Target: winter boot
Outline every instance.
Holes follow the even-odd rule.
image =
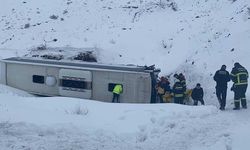
[[[234,110],[239,110],[240,108],[240,100],[234,100],[235,108],[232,109]]]
[[[247,109],[246,98],[241,98],[241,100],[242,108]]]
[[[220,111],[221,109],[222,111],[226,109],[224,107],[220,107]]]

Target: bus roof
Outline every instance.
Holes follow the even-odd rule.
[[[85,62],[77,60],[51,60],[39,58],[29,57],[11,57],[0,61],[9,63],[26,64],[31,64],[36,65],[34,64],[40,65],[47,66],[45,65],[51,66],[70,67],[86,68],[96,70],[100,69],[101,70],[112,70],[123,71],[142,72],[154,72],[155,68],[153,67],[142,66],[130,65],[120,65],[108,64],[104,64],[93,62]]]

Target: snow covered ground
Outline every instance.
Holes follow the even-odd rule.
[[[93,150],[100,149],[104,150],[115,149],[119,150],[134,149],[144,149],[148,150],[159,149],[184,150],[212,150],[216,149],[225,150],[232,150],[236,149],[245,150],[249,149],[250,145],[249,141],[250,135],[249,124],[250,126],[250,110],[233,111],[231,106],[221,113],[215,106],[186,106],[174,104],[115,104],[69,98],[56,97],[50,98],[31,97],[25,93],[2,86],[0,91],[5,91],[0,94],[1,99],[0,108],[0,149],[6,150],[15,149],[35,149],[44,150],[61,149],[65,150],[72,149],[72,150],[79,149]]]
[[[228,91],[227,110],[222,112],[217,109],[218,103],[214,93],[215,84],[212,78],[213,74],[222,64],[226,64],[230,72],[234,62],[238,61],[249,70],[250,66],[249,60],[250,52],[250,0],[180,0],[176,1],[172,0],[126,0],[122,1],[104,0],[45,0],[41,1],[29,0],[0,0],[0,59],[15,56],[22,56],[30,53],[30,49],[43,45],[50,47],[66,47],[85,48],[93,50],[97,57],[98,61],[104,63],[148,65],[154,64],[162,70],[161,76],[177,72],[182,72],[186,75],[188,87],[192,88],[199,81],[205,90],[205,100],[206,106],[195,107],[172,104],[116,104],[105,103],[88,100],[59,97],[38,97],[0,84],[0,150],[82,150],[108,150],[112,149],[121,150],[133,149],[144,150],[168,149],[169,150],[248,150],[250,146],[250,110],[232,111],[233,93]],[[57,52],[65,55],[72,55],[79,51],[67,51]],[[250,99],[250,93],[248,89],[246,99]]]

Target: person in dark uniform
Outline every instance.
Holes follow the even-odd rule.
[[[228,71],[226,69],[226,65],[222,65],[220,70],[217,70],[214,76],[215,77],[213,77],[216,82],[216,95],[218,99],[220,106],[220,110],[225,110],[226,103],[227,89],[227,84],[230,80],[230,76]]]
[[[172,89],[173,94],[174,98],[174,103],[181,104],[185,103],[184,102],[184,98],[185,88],[179,79],[175,79],[177,80],[174,85]]]
[[[197,83],[196,87],[192,90],[192,92],[191,96],[194,101],[194,105],[198,105],[198,101],[200,101],[202,105],[204,105],[204,101],[203,98],[204,94],[203,89],[200,84],[201,83]]]
[[[186,90],[186,78],[185,77],[181,72],[178,76],[178,77],[180,81],[183,85],[184,89],[185,92]]]
[[[234,110],[239,110],[240,108],[240,103],[241,101],[242,108],[247,109],[247,103],[245,94],[247,89],[248,83],[248,71],[241,65],[237,62],[234,65],[234,67],[231,72],[230,76],[232,80],[234,83],[232,88],[230,89],[234,91],[234,103],[235,107]]]
[[[185,76],[181,73],[180,72],[178,76],[178,74],[174,74],[174,77],[180,81],[184,88],[184,91],[186,91],[186,80]]]

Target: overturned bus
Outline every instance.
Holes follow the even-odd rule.
[[[113,97],[112,90],[116,84],[121,84],[123,88],[123,92],[120,96],[120,103],[150,103],[155,102],[156,97],[155,90],[156,77],[160,71],[153,66],[149,67],[143,66],[111,65],[107,65],[98,63],[82,62],[74,60],[48,60],[39,58],[25,57],[15,57],[11,58],[0,60],[1,67],[0,83],[35,94],[49,96],[61,96],[72,97],[96,100],[106,102],[111,102]]]

